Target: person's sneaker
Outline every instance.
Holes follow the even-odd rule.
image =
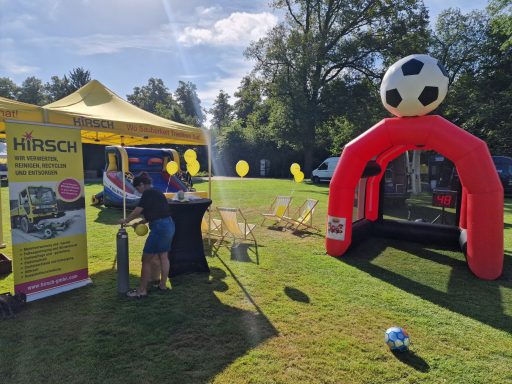
[[[147,297],[148,296],[147,293],[144,294],[140,292],[136,289],[131,289],[133,290],[129,290],[126,294],[127,297],[134,299],[142,299]]]

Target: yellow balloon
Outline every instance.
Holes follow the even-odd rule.
[[[301,171],[297,171],[299,172],[295,173],[294,178],[295,182],[299,183],[303,181],[304,177],[304,173]]]
[[[249,166],[247,162],[245,160],[241,160],[237,162],[236,166],[236,170],[237,174],[241,177],[243,177],[247,174],[249,170]]]
[[[184,154],[184,158],[187,164],[190,163],[195,162],[193,161],[197,160],[197,155],[195,151],[191,149],[187,149]]]
[[[174,175],[178,170],[178,164],[174,161],[170,161],[166,166],[166,170],[170,175]]]
[[[200,165],[198,161],[196,160],[195,160],[191,162],[188,162],[186,166],[188,171],[191,176],[195,176],[199,171],[200,169]]]
[[[291,164],[290,169],[291,174],[294,175],[301,170],[300,165],[296,163],[292,163],[294,164]]]
[[[134,228],[135,233],[139,236],[143,236],[147,234],[149,230],[147,225],[140,223],[142,224],[137,224]]]

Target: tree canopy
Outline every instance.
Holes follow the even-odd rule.
[[[247,56],[257,61],[255,69],[265,83],[268,94],[277,100],[281,106],[287,109],[288,119],[291,125],[277,133],[296,148],[304,153],[304,169],[308,174],[312,169],[315,146],[319,129],[323,122],[322,110],[324,106],[322,94],[330,83],[338,79],[360,75],[377,79],[382,71],[379,63],[396,54],[398,48],[402,54],[415,51],[428,41],[428,18],[422,2],[410,0],[401,0],[390,2],[367,0],[355,2],[343,0],[322,1],[308,0],[277,0],[273,2],[275,8],[287,11],[285,21],[277,26],[262,39],[252,44],[247,51]],[[414,34],[414,39],[407,38]]]
[[[315,163],[330,155],[339,154],[345,144],[389,114],[381,104],[379,90],[381,79],[387,68],[398,59],[414,53],[427,53],[439,60],[449,72],[450,84],[447,98],[434,113],[441,114],[459,126],[486,141],[493,154],[512,156],[512,0],[490,0],[486,9],[464,13],[458,8],[447,8],[431,23],[428,12],[421,0],[321,0],[274,0],[270,4],[283,16],[280,23],[259,40],[251,43],[245,51],[245,56],[255,62],[253,70],[241,79],[239,88],[231,95],[220,89],[211,107],[203,111],[195,83],[179,80],[175,91],[171,92],[162,79],[150,78],[146,85],[136,86],[127,97],[130,102],[148,111],[169,119],[191,125],[203,126],[209,113],[215,156],[224,169],[216,172],[231,173],[232,163],[243,158],[251,164],[251,169],[257,169],[260,159],[271,160],[271,176],[289,176],[290,162],[300,162],[307,176]],[[76,67],[63,77],[53,76],[47,84],[31,75],[19,86],[7,77],[0,77],[0,96],[40,105],[62,98],[90,80],[90,71]]]

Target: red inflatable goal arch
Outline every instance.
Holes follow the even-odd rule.
[[[462,191],[459,227],[461,235],[465,237],[466,255],[469,268],[477,277],[490,280],[498,278],[502,274],[504,248],[503,241],[503,216],[504,210],[503,189],[487,146],[484,142],[436,114],[418,117],[384,119],[345,146],[330,184],[326,242],[326,249],[328,254],[335,257],[342,256],[348,249],[352,241],[352,220],[355,191],[367,164],[371,160],[376,160],[381,170],[385,170],[387,163],[407,150],[435,150],[453,162],[457,169],[462,186]],[[370,222],[378,220],[379,194],[379,187],[383,172],[378,175],[370,177],[367,182],[365,195],[364,218]]]

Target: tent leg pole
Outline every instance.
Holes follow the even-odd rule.
[[[0,248],[5,248],[6,246],[5,242],[4,244],[3,233],[3,225],[2,223],[3,215],[1,207],[1,187],[0,189]],[[1,178],[0,180],[0,188],[1,186]]]
[[[208,143],[207,147],[208,153],[208,198],[211,199],[212,199],[211,192],[211,161],[212,151],[211,144],[212,146],[211,139],[211,135],[212,134],[208,133]]]

